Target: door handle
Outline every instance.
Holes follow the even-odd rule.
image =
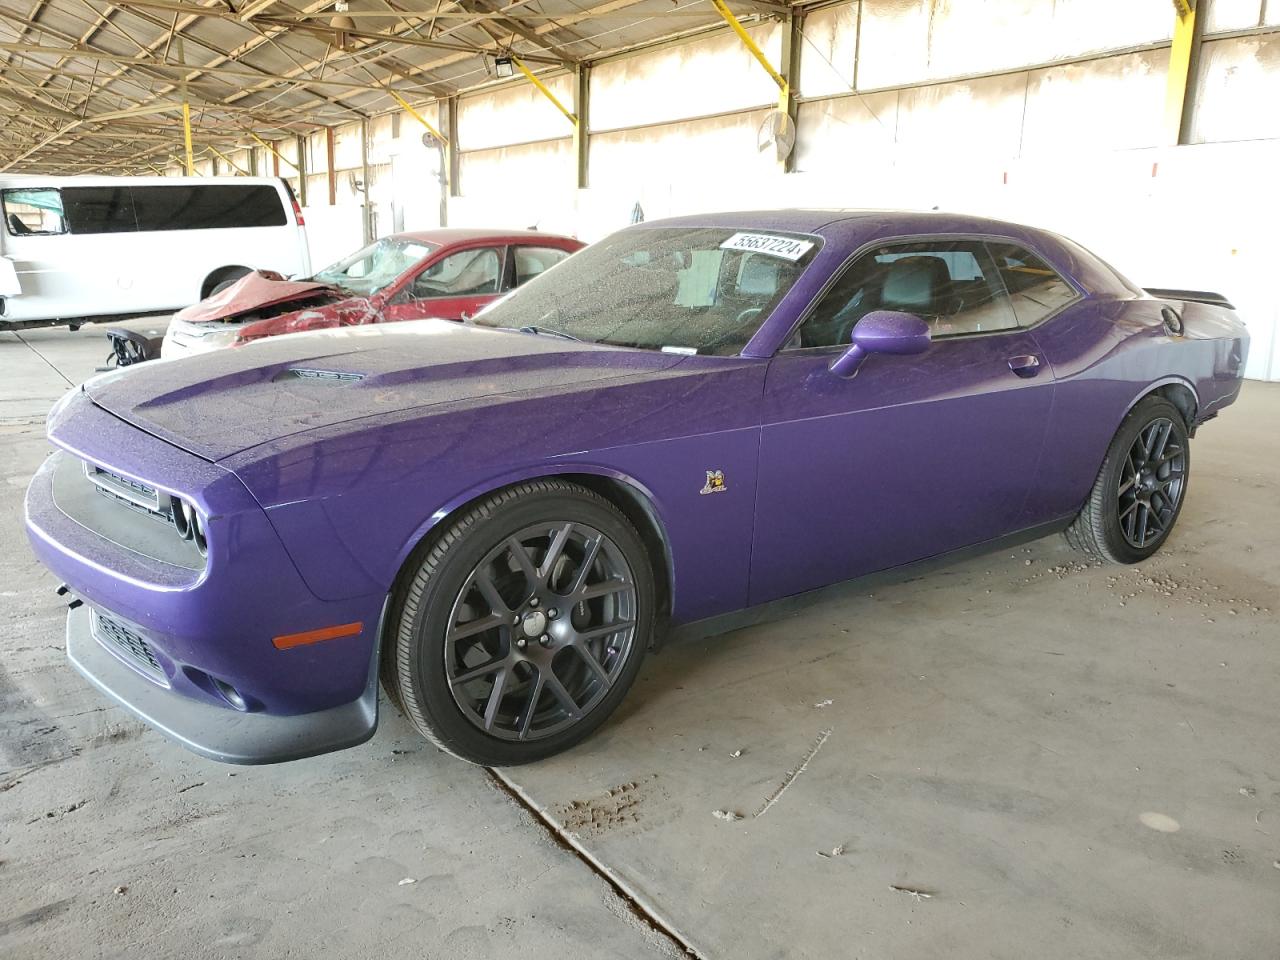
[[[1033,355],[1024,355],[1008,359],[1008,365],[1012,372],[1021,377],[1028,378],[1035,376],[1038,372],[1040,365],[1040,359]]]

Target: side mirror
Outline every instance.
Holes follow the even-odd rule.
[[[932,342],[928,324],[917,315],[891,311],[874,311],[864,316],[854,327],[849,348],[831,363],[829,370],[838,376],[848,378],[855,374],[868,354],[875,353],[902,355],[918,354],[926,350]]]

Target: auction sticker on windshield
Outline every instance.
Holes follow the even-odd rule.
[[[736,250],[759,253],[782,258],[794,262],[804,256],[814,245],[812,241],[799,240],[787,237],[738,232],[719,245],[723,249]]]

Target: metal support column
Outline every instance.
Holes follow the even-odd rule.
[[[787,116],[791,130],[798,132],[798,105],[794,92],[798,88],[801,64],[803,14],[792,11],[787,14],[783,27],[781,62],[781,73],[786,84],[782,90],[779,103],[779,110]],[[791,147],[781,162],[783,172],[794,172],[798,144],[794,140]]]
[[[374,236],[373,211],[370,203],[369,192],[370,169],[369,158],[369,144],[370,122],[367,118],[361,121],[361,159],[362,175],[361,182],[364,244],[372,243]]]
[[[460,182],[460,156],[458,146],[459,141],[458,118],[458,100],[456,96],[448,97],[445,103],[448,137],[446,148],[447,154],[446,159],[447,163],[448,195],[452,197],[461,197]],[[442,203],[442,210],[448,205]],[[446,225],[443,218],[440,225]]]
[[[1184,144],[1189,142],[1191,122],[1194,113],[1199,61],[1205,23],[1208,17],[1208,0],[1173,0],[1175,9],[1175,24],[1168,68],[1165,111],[1165,127],[1168,143]]]
[[[299,184],[298,199],[300,207],[306,207],[308,202],[307,177],[307,138],[303,135],[297,135],[295,139],[297,161],[295,168],[298,173]]]
[[[575,65],[574,104],[576,120],[574,126],[574,150],[576,161],[576,185],[578,189],[586,189],[589,185],[589,132],[590,68],[587,64],[579,63]]]
[[[328,205],[332,206],[336,205],[335,141],[333,129],[330,125],[325,128],[326,134],[326,163],[328,194]]]
[[[185,88],[182,106],[183,130],[185,150],[185,168],[187,176],[194,176],[195,172],[189,102],[185,98]]]

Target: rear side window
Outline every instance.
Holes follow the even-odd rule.
[[[201,186],[187,185],[135,187],[132,191],[138,230],[153,231],[284,226],[288,221],[278,190],[271,185],[250,185],[218,184]]]
[[[519,286],[553,266],[569,256],[569,252],[558,248],[526,246],[514,247],[515,284]]]
[[[7,231],[12,236],[50,235],[66,233],[66,225],[62,200],[59,189],[4,189],[2,196],[4,219]]]
[[[1019,325],[1025,327],[1033,325],[1077,298],[1076,290],[1041,259],[1024,248],[1009,243],[989,243],[988,247],[1008,294]]]
[[[63,191],[67,225],[71,233],[83,235],[108,233],[135,232],[137,228],[130,191],[127,186],[114,187],[67,187]]]
[[[1019,325],[984,243],[977,240],[937,240],[887,245],[864,254],[848,268],[826,295],[800,330],[800,347],[848,345],[854,325],[865,315],[876,310],[898,311],[918,315],[928,323],[934,338],[1009,330]]]

